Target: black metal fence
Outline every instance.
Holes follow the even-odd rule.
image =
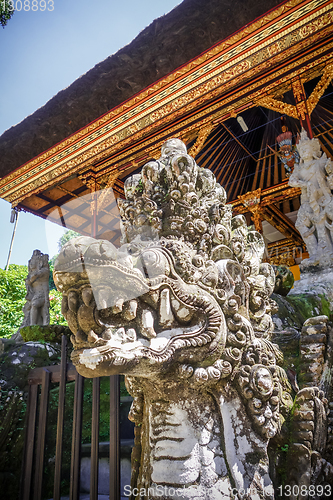
[[[41,500],[46,497],[43,488],[48,462],[52,461],[52,479],[48,478],[49,482],[53,483],[53,500],[59,500],[63,494],[64,485],[63,476],[63,466],[64,446],[70,446],[65,437],[65,430],[68,436],[68,425],[72,427],[71,437],[70,460],[67,489],[66,493],[70,500],[80,500],[80,475],[84,390],[85,379],[77,373],[73,365],[67,362],[66,354],[67,340],[64,335],[62,339],[61,365],[33,369],[29,375],[29,389],[27,409],[27,419],[22,471],[20,500]],[[109,500],[120,500],[120,399],[119,376],[111,376],[109,390],[110,400],[109,423]],[[90,500],[98,500],[99,443],[100,439],[100,379],[96,378],[92,380],[91,413],[91,456],[90,479]],[[48,433],[48,418],[50,394],[55,387],[58,398],[57,407],[55,449],[54,456],[47,462],[45,458]],[[66,407],[66,385],[70,382],[74,383],[73,404]],[[65,421],[68,411],[72,412],[69,421]]]

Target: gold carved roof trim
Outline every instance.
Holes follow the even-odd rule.
[[[201,68],[194,70],[199,65],[198,61],[189,63],[185,79],[180,77],[184,74],[184,67],[174,72],[174,83],[162,92],[153,91],[160,82],[147,89],[135,97],[67,139],[54,148],[44,153],[0,181],[0,196],[14,202],[32,190],[49,183],[52,178],[66,175],[83,167],[86,162],[110,153],[110,148],[117,146],[138,133],[154,127],[156,121],[172,116],[177,116],[177,112],[192,102],[198,104],[198,96],[204,94],[211,99],[211,93],[214,88],[221,92],[221,84],[225,87],[226,80],[234,80],[234,85],[250,68],[250,64],[244,54],[245,49],[250,56],[258,52],[260,42],[263,50],[272,45],[275,32],[286,34],[302,24],[306,24],[331,7],[333,3],[321,0],[303,1],[300,12],[296,8],[301,2],[287,2],[282,9],[277,9],[281,15],[290,9],[290,13],[273,23],[277,16],[277,10],[259,20],[262,26],[267,24],[267,29],[259,31],[258,26],[256,35],[244,40],[238,33],[198,58],[201,62]],[[302,33],[302,38],[311,37],[316,30],[315,26],[312,30]],[[226,52],[232,38],[238,44]],[[241,31],[244,35],[255,32],[248,27]],[[170,80],[170,75],[164,80],[166,87]],[[327,15],[333,19],[333,14],[328,11]],[[301,12],[303,19],[297,22]],[[291,25],[285,25],[288,19]],[[254,60],[252,71],[255,70]],[[232,70],[228,77],[228,70]],[[266,58],[272,55],[267,53]],[[282,47],[284,55],[286,50]],[[212,59],[214,53],[216,59]],[[141,104],[136,105],[140,100]]]
[[[329,64],[325,69],[322,76],[320,80],[311,94],[307,101],[307,105],[309,114],[311,115],[319,100],[321,98],[329,84],[330,84],[333,78],[333,64]]]
[[[186,132],[198,128],[198,121],[201,120],[203,125],[211,120],[220,121],[227,118],[235,107],[234,102],[237,101],[237,108],[247,109],[255,104],[246,97],[242,97],[243,92],[241,91],[223,101],[211,106],[209,111],[216,114],[212,118],[206,119],[207,111],[199,111],[196,115],[196,123],[192,124],[193,118],[186,119],[182,121],[181,127],[186,128]],[[21,187],[2,197],[11,202],[15,206],[23,200],[28,195],[36,193],[53,185],[55,180],[59,181],[69,176],[66,168],[58,168],[54,173],[50,172],[42,178],[42,182],[33,182],[27,183],[27,186]],[[321,64],[332,60],[333,42],[323,47],[300,59],[302,65],[303,72],[307,72]],[[273,90],[274,86],[280,85],[288,81],[299,74],[298,69],[292,72],[293,64],[291,64],[285,68],[280,69],[274,73],[274,77],[279,79],[272,83],[272,76],[270,75],[261,79],[262,84],[265,85],[267,92]],[[82,159],[81,170],[90,166],[92,157],[96,161],[103,160],[106,154],[97,147],[96,149]],[[155,144],[164,140],[172,135],[175,136],[179,135],[179,124],[178,124],[154,136],[154,140]],[[145,153],[151,150],[158,151],[160,147],[159,145],[152,147],[149,144],[149,138],[147,138],[145,143],[131,148],[131,155],[141,148],[145,147]],[[115,154],[119,148],[123,149],[127,146],[133,144],[133,137],[129,136],[111,153]],[[258,83],[254,83],[246,87],[247,91],[253,91],[252,97],[255,97],[261,93],[255,90]],[[128,152],[117,154],[117,162],[121,163],[122,159],[128,157]],[[135,134],[134,140],[139,140],[145,135],[144,129]],[[174,117],[181,116],[182,111],[174,112]],[[115,163],[114,157],[108,164]],[[162,122],[167,122],[167,116]],[[212,93],[207,97],[212,98]],[[312,59],[309,63],[307,59]],[[152,127],[151,132],[155,132]]]

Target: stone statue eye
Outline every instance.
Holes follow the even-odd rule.
[[[151,251],[147,251],[143,253],[141,257],[145,264],[148,265],[153,266],[156,264],[158,264],[158,256],[155,252]]]
[[[142,252],[137,261],[136,267],[140,269],[144,276],[149,279],[164,275],[168,276],[170,273],[170,267],[169,263],[167,259],[162,252],[154,250],[147,250]]]

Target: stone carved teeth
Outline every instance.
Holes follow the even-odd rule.
[[[90,344],[103,343],[101,338],[92,330],[90,330],[88,334],[88,341]]]
[[[153,315],[150,310],[144,309],[142,312],[141,320],[142,326],[141,331],[142,335],[149,339],[155,338],[156,337],[156,333],[154,329],[154,319]]]
[[[76,343],[86,343],[87,339],[87,335],[81,330],[77,330],[76,334],[75,335],[75,339]]]
[[[194,311],[189,308],[188,308],[174,297],[173,298],[172,296],[171,301],[172,308],[176,315],[178,319],[182,321],[187,322],[191,320],[193,316],[193,312]]]
[[[112,339],[117,340],[115,341],[120,341],[121,343],[132,342],[136,341],[137,335],[136,337],[136,332],[134,328],[130,328],[125,331],[125,327],[120,327],[122,328],[118,328],[116,332],[112,334]]]
[[[108,305],[109,293],[108,289],[99,289],[98,292],[98,303],[99,309],[104,309],[108,308]]]
[[[113,332],[112,338],[121,342],[122,343],[124,343],[126,341],[126,337],[125,328],[121,327],[114,333]]]
[[[126,335],[128,339],[134,342],[138,339],[137,338],[136,332],[134,328],[130,328],[126,331]]]
[[[112,337],[112,330],[109,328],[107,328],[102,334],[102,338],[107,341],[108,339],[109,341]]]
[[[66,316],[68,311],[68,297],[65,295],[63,295],[61,305],[61,312],[65,318],[66,320]]]
[[[85,287],[82,291],[82,299],[85,305],[89,307],[93,307],[94,303],[94,299],[92,289],[89,287]]]
[[[162,290],[160,295],[159,318],[159,324],[164,327],[168,327],[174,324],[175,320],[171,307],[170,296],[170,292],[168,288]]]
[[[68,294],[68,306],[71,311],[75,313],[77,311],[79,303],[78,302],[78,297],[75,291],[70,291]]]
[[[138,304],[136,300],[131,300],[125,304],[123,310],[123,317],[128,321],[129,321],[133,320],[136,316],[137,312],[137,308]]]
[[[113,314],[117,314],[121,312],[123,308],[124,300],[123,298],[118,298],[114,306],[112,308],[112,312]]]

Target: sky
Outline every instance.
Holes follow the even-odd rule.
[[[180,0],[97,0],[66,0],[34,1],[34,10],[32,10],[33,0],[24,2],[13,0],[16,10],[12,18],[4,29],[0,29],[1,68],[0,73],[0,135],[6,130],[19,122],[42,106],[61,90],[65,88],[91,68],[129,43],[147,26],[155,19],[167,13],[180,3]],[[28,213],[20,212],[14,242],[10,263],[26,265],[36,247],[51,257],[59,251],[57,243],[64,231],[63,228]],[[0,198],[0,268],[5,268],[14,225],[10,223],[11,205]],[[22,8],[25,3],[26,11]]]

